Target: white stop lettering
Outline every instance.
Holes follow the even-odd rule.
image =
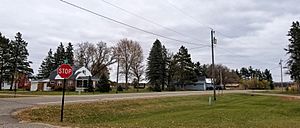
[[[59,74],[70,74],[72,71],[72,69],[65,69],[61,68],[60,70],[59,68]]]

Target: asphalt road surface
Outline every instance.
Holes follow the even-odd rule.
[[[56,126],[54,126],[49,125],[45,124],[33,123],[20,122],[20,121],[13,117],[13,113],[21,109],[22,109],[39,105],[52,104],[61,104],[61,96],[40,96],[36,97],[30,97],[8,98],[0,98],[0,128],[52,128]],[[150,98],[165,97],[176,96],[199,95],[211,94],[212,96],[213,92],[211,91],[179,91],[177,92],[162,92],[140,93],[112,94],[92,95],[86,95],[74,96],[66,95],[65,98],[65,102],[66,104],[70,103],[89,102],[93,102],[109,100],[118,100],[129,99]],[[225,90],[227,91],[223,91],[223,93],[246,93],[250,91],[248,90]],[[220,92],[216,91],[218,92],[216,93],[222,93]]]

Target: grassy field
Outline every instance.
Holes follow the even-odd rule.
[[[44,106],[38,109],[26,110],[19,114],[19,118],[32,121],[33,122],[41,122],[64,126],[79,127],[160,127],[182,127],[191,128],[195,127],[216,128],[274,128],[272,127],[281,128],[295,128],[300,126],[300,101],[292,99],[286,99],[278,97],[262,96],[252,96],[245,94],[230,94],[218,97],[218,101],[210,107],[208,104],[208,96],[192,96],[152,99],[145,99],[121,101],[108,101],[104,102],[66,105],[64,123],[60,123],[60,106]]]
[[[0,94],[0,98],[15,98],[15,96],[10,94]],[[21,97],[29,97],[27,96],[16,96],[16,98]]]
[[[62,95],[62,91],[29,91],[19,90],[18,89],[17,94],[26,95]],[[97,91],[95,92],[81,92],[80,96],[81,95],[91,95],[108,94],[115,94],[116,92],[116,91],[114,88],[112,91],[105,93],[101,93]],[[147,89],[139,89],[138,91],[135,89],[129,88],[131,89],[125,90],[121,91],[123,92],[117,92],[120,93],[134,93],[147,92],[151,92]],[[65,95],[79,95],[79,93],[75,91],[66,91]],[[0,90],[0,94],[14,94],[14,91],[2,90],[1,92]]]
[[[258,91],[255,93],[264,93],[275,94],[279,94],[294,95],[299,96],[300,94],[298,91],[294,91],[288,90],[290,91],[282,90],[284,91],[280,90],[268,90],[264,91]]]

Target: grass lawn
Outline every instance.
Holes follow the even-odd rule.
[[[282,90],[284,91],[280,90],[269,90],[265,91],[259,91],[255,93],[264,93],[275,94],[279,94],[294,95],[300,95],[300,94],[297,90],[293,91],[289,90],[290,91]]]
[[[33,122],[42,122],[56,125],[76,127],[150,127],[177,127],[196,128],[200,127],[213,128],[275,128],[295,128],[300,126],[300,101],[296,100],[286,99],[278,97],[264,96],[252,96],[245,94],[229,94],[218,97],[218,101],[212,106],[208,106],[208,96],[190,96],[166,98],[129,100],[123,101],[111,101],[92,103],[77,104],[65,105],[65,116],[63,124],[60,121],[60,106],[44,106],[37,109],[26,110],[19,114],[18,117],[24,120],[30,120]]]
[[[0,98],[15,98],[14,95],[9,94],[5,95],[7,94],[0,94]],[[29,97],[27,96],[16,96],[16,98],[21,97]]]
[[[62,95],[62,91],[29,91],[19,90],[18,89],[17,94],[26,95]],[[117,92],[120,93],[135,93],[146,92],[150,92],[149,89],[139,89],[138,91],[135,89],[131,88],[127,90],[123,90],[122,92]],[[98,92],[99,91],[92,93],[94,92],[81,92],[80,96],[81,95],[91,95],[108,94],[115,94],[116,92],[116,90],[114,89],[111,91],[106,93],[102,93]],[[79,95],[79,93],[75,91],[66,91],[65,95]],[[2,90],[1,92],[0,90],[0,94],[14,94],[14,91]]]

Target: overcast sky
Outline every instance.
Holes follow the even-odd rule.
[[[280,81],[280,69],[278,64],[280,59],[287,59],[288,57],[283,49],[287,47],[288,43],[288,38],[286,35],[293,21],[299,20],[300,14],[300,8],[296,6],[299,1],[293,0],[184,0],[106,0],[111,3],[152,21],[160,25],[152,24],[138,17],[131,15],[100,0],[65,0],[100,14],[128,24],[148,31],[184,41],[194,43],[193,45],[166,39],[139,31],[133,29],[110,21],[73,7],[58,0],[1,0],[0,9],[1,18],[0,23],[0,32],[12,40],[16,32],[21,32],[24,38],[28,43],[28,47],[30,55],[29,60],[33,61],[32,67],[36,73],[42,61],[51,47],[54,51],[61,41],[65,44],[71,42],[74,44],[87,41],[92,42],[104,41],[111,46],[115,45],[121,38],[126,38],[140,42],[144,51],[145,58],[147,58],[150,49],[155,39],[159,39],[171,52],[177,52],[181,44],[188,48],[194,62],[199,61],[203,64],[211,63],[211,54],[210,47],[204,47],[200,44],[210,45],[210,27],[217,31],[216,36],[218,42],[216,46],[215,57],[216,64],[223,64],[231,68],[237,68],[253,66],[262,70],[270,68],[275,81]],[[115,79],[115,65],[111,67],[111,80]],[[284,81],[290,81],[289,76],[285,74]],[[180,34],[171,31],[165,28],[173,29]]]

